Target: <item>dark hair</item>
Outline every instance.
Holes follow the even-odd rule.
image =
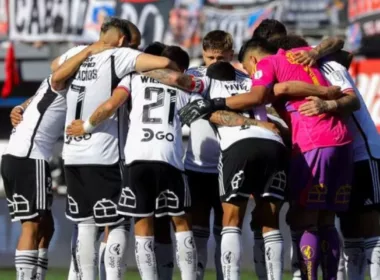
[[[101,27],[101,31],[102,33],[106,33],[110,28],[116,28],[127,38],[127,42],[130,42],[131,38],[131,33],[129,27],[129,21],[125,20],[115,17],[108,17],[104,22]]]
[[[295,48],[304,47],[309,46],[309,45],[305,39],[300,36],[296,35],[288,35],[286,36],[276,37],[269,40],[269,42],[277,47],[285,50],[289,50]]]
[[[189,68],[190,60],[188,53],[181,48],[177,46],[167,46],[163,51],[161,55],[170,59],[175,62],[180,69],[184,71]]]
[[[269,42],[265,39],[254,37],[246,42],[241,48],[238,56],[239,62],[243,61],[246,54],[248,50],[258,49],[266,53],[273,54],[274,54],[279,50],[276,46]]]
[[[253,33],[253,37],[256,37],[264,39],[268,39],[274,36],[283,36],[287,35],[287,31],[285,25],[280,22],[276,20],[272,19],[264,19],[254,31]]]
[[[137,41],[140,43],[141,39],[141,33],[137,27],[136,25],[129,21],[127,21],[129,30],[130,30],[131,36],[131,38],[130,43],[134,43],[134,45],[129,45],[130,49],[131,48],[137,49],[139,46],[135,43],[137,42],[133,42],[133,39],[139,38],[138,39]]]
[[[210,32],[203,38],[202,47],[203,45],[203,50],[213,50],[228,51],[233,49],[233,39],[231,35],[231,34],[221,30],[215,30]]]
[[[144,53],[160,56],[165,48],[166,46],[166,45],[159,42],[154,42],[150,44],[144,49]]]
[[[229,62],[219,61],[218,61],[209,66],[207,69],[206,75],[211,78],[222,81],[231,81],[236,79],[236,73],[235,69]]]

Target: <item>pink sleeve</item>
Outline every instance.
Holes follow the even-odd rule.
[[[276,73],[272,61],[267,59],[262,59],[256,66],[256,71],[252,78],[252,86],[264,86],[268,88],[271,88],[276,82]]]

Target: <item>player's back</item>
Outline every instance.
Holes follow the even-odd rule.
[[[89,57],[82,63],[75,76],[68,85],[67,96],[67,109],[66,126],[76,119],[85,120],[89,118],[99,105],[106,101],[111,95],[123,76],[134,71],[136,59],[140,52],[126,48],[114,48]],[[66,164],[115,164],[120,158],[121,153],[118,139],[120,130],[124,126],[121,122],[121,118],[118,118],[118,113],[116,113],[108,119],[97,126],[92,133],[86,134],[82,137],[65,137],[64,154]]]
[[[127,141],[125,148],[125,156],[127,165],[137,161],[150,161],[165,162],[181,170],[184,170],[183,161],[184,152],[182,142],[182,136],[181,123],[177,113],[190,99],[190,95],[181,90],[164,85],[153,79],[139,74],[134,73],[129,75],[123,79],[123,84],[131,94],[130,98],[131,106],[129,127]]]
[[[288,100],[285,105],[287,111],[290,116],[292,131],[292,138],[293,144],[303,152],[316,148],[323,147],[344,145],[352,141],[349,133],[347,127],[341,117],[331,114],[325,114],[317,116],[308,117],[303,115],[298,112],[298,108],[308,100],[301,98],[293,98]],[[301,81],[317,85],[328,86],[328,83],[320,71],[317,67],[305,67],[296,63],[293,58],[293,51],[300,49],[294,49],[289,51],[280,50],[276,55],[270,56],[260,61],[261,66],[266,64],[273,68],[277,81],[275,82],[296,81]],[[260,79],[261,72],[255,73],[255,79]]]
[[[278,135],[267,129],[256,126],[244,126],[217,126],[218,135],[220,140],[220,146],[222,151],[225,150],[238,141],[248,138],[257,138],[268,139],[283,143],[282,138]],[[211,81],[209,94],[211,99],[216,98],[227,98],[234,95],[247,93],[250,89],[251,81],[245,81],[241,82],[235,81],[220,81],[212,79]],[[263,105],[247,111],[239,113],[245,117],[257,119],[255,120],[267,121],[267,116],[265,106]]]
[[[21,157],[31,157],[31,158],[48,160],[50,158],[54,144],[63,133],[66,110],[66,103],[64,98],[50,89],[47,79],[45,79],[42,83],[28,106],[23,113],[23,119],[12,132],[8,146],[5,153]]]

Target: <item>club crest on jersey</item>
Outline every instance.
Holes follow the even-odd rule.
[[[257,80],[263,77],[263,73],[262,70],[257,70],[259,71],[256,71],[254,75],[254,79],[258,79]]]
[[[341,72],[339,71],[336,71],[332,72],[332,77],[337,83],[342,84],[343,84],[344,80],[344,79]]]

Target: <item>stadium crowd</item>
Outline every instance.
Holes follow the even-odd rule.
[[[268,19],[261,22],[239,52],[239,59],[245,72],[235,69],[230,63],[233,58],[233,37],[221,29],[209,32],[202,40],[204,66],[189,69],[189,55],[179,47],[156,42],[139,52],[141,33],[130,21],[111,17],[102,26],[99,40],[91,45],[76,46],[54,60],[51,65],[51,75],[44,80],[34,96],[12,110],[10,118],[14,128],[3,156],[1,168],[11,219],[23,225],[15,255],[15,264],[18,280],[45,279],[48,266],[48,247],[54,232],[54,223],[51,212],[52,198],[52,182],[48,160],[59,137],[64,134],[63,155],[67,188],[66,217],[73,222],[72,255],[68,280],[123,279],[127,265],[125,255],[129,242],[129,227],[134,226],[136,261],[142,280],[167,280],[173,277],[174,255],[183,280],[203,280],[207,261],[207,243],[212,229],[216,244],[215,263],[217,279],[240,279],[240,266],[242,249],[241,228],[248,200],[253,197],[256,206],[251,215],[251,228],[254,235],[254,266],[258,279],[283,279],[284,246],[279,224],[279,212],[286,201],[290,206],[287,217],[292,237],[292,279],[318,279],[318,268],[322,268],[323,279],[364,279],[367,263],[371,279],[380,279],[380,190],[379,179],[380,137],[361,96],[347,70],[352,60],[352,55],[342,50],[344,41],[331,37],[312,48],[301,36],[289,35],[281,22]],[[183,149],[181,125],[190,126],[190,136],[187,149]],[[340,220],[342,237],[338,232],[335,225],[336,215]],[[105,235],[99,249],[95,246],[103,231]],[[345,267],[344,275],[337,274],[339,263]],[[210,212],[215,214],[214,224],[210,225]],[[175,240],[171,240],[171,226],[175,230]]]

